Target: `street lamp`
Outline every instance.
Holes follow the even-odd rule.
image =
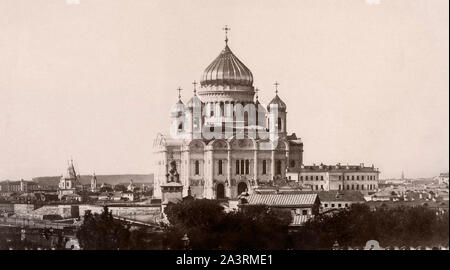
[[[190,240],[187,234],[186,234],[182,237],[181,241],[182,240],[186,251],[187,250],[189,249],[189,244]]]

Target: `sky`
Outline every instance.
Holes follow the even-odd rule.
[[[431,177],[448,170],[449,158],[449,2],[445,0],[230,0],[163,0],[0,0],[0,180],[29,179],[36,176],[60,175],[66,170],[67,160],[72,157],[79,172],[85,174],[153,173],[155,166],[152,145],[157,132],[169,132],[169,109],[177,100],[177,87],[183,88],[182,99],[186,102],[192,95],[192,82],[200,79],[202,72],[224,47],[223,25],[229,25],[229,47],[254,74],[254,85],[260,89],[260,101],[267,103],[275,96],[273,82],[279,81],[279,95],[287,104],[287,128],[304,141],[304,164],[374,164],[381,172],[380,178],[400,177],[402,169],[407,177]]]

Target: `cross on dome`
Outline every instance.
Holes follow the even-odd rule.
[[[277,81],[274,83],[275,87],[275,93],[278,94],[278,88],[279,84]]]
[[[178,97],[180,101],[181,99],[181,92],[182,88],[180,87],[177,88],[178,93]]]
[[[229,25],[225,25],[225,27],[221,29],[225,31],[225,39],[226,45],[228,43],[228,39],[227,35],[229,30],[230,30],[232,29],[227,26]]]
[[[196,91],[196,87],[198,83],[194,80],[194,82],[192,83],[194,86],[194,95],[196,95],[197,89]]]

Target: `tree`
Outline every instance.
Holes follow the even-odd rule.
[[[122,192],[126,191],[128,189],[123,185],[117,184],[119,185],[115,185],[114,187],[114,191],[119,192],[121,191]]]
[[[190,240],[190,247],[193,249],[231,249],[235,250],[250,249],[280,249],[286,246],[288,227],[291,221],[290,213],[285,211],[272,210],[266,206],[245,206],[240,211],[236,211],[225,213],[223,208],[218,201],[202,199],[204,200],[186,200],[177,204],[169,204],[166,208],[165,212],[170,223],[166,228],[165,240],[168,247],[174,249],[183,249],[183,244],[181,240],[184,234],[187,234]]]
[[[296,233],[292,235],[293,241],[293,248],[298,249],[330,249],[336,240],[341,246],[362,246],[369,240],[378,240],[382,246],[411,246],[448,245],[448,213],[441,215],[436,215],[435,211],[422,206],[418,207],[403,207],[391,208],[381,207],[372,212],[367,205],[354,204],[348,209],[340,211],[332,215],[319,215],[309,221]]]
[[[84,249],[91,250],[107,250],[130,249],[134,246],[139,246],[141,243],[134,243],[131,241],[132,235],[128,226],[123,225],[114,219],[111,212],[109,212],[107,207],[104,207],[102,214],[93,214],[89,211],[86,211],[83,224],[77,232],[77,237],[79,240],[80,244]],[[139,239],[133,238],[137,241]]]

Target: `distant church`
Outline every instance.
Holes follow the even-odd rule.
[[[68,165],[67,172],[66,174],[61,176],[58,187],[58,198],[61,199],[65,196],[75,194],[79,191],[83,189],[82,185],[80,181],[80,176],[76,174],[75,168],[73,162],[73,160],[71,160]]]
[[[169,182],[169,166],[172,161],[179,175],[179,181],[183,188],[183,195],[187,196],[189,191],[193,197],[210,199],[233,198],[246,191],[251,191],[260,186],[286,177],[287,168],[300,168],[303,162],[303,142],[294,134],[288,134],[286,118],[287,107],[278,94],[278,83],[275,83],[275,95],[266,108],[262,106],[258,99],[257,90],[253,84],[253,73],[235,55],[228,45],[228,38],[226,37],[225,46],[216,59],[203,71],[198,92],[194,81],[193,97],[184,105],[180,97],[171,112],[171,129],[180,136],[158,134],[154,142],[157,164],[154,187],[154,196],[161,199],[161,186]],[[245,112],[243,117],[225,112],[228,105],[234,106],[240,104],[244,106],[251,105],[257,110]],[[205,138],[204,133],[209,130],[217,135],[213,138]],[[261,137],[260,132],[266,132],[269,136]],[[249,114],[257,121],[250,122]],[[226,26],[225,31],[230,30]]]

